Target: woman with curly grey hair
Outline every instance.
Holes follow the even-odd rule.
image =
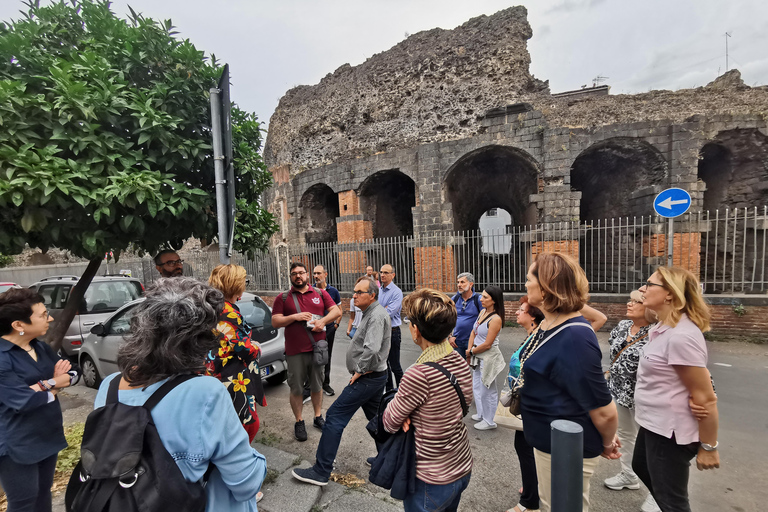
[[[214,377],[200,376],[186,381],[176,387],[152,409],[152,417],[164,447],[171,453],[185,478],[191,482],[201,481],[210,465],[214,466],[205,488],[208,511],[256,511],[256,496],[266,475],[266,459],[249,445],[248,435],[242,427],[226,389]],[[107,377],[100,387],[95,403],[96,408],[104,406],[110,384],[115,379],[119,379],[119,402],[136,406],[142,405],[168,378],[183,374],[199,374],[205,372],[205,355],[219,344],[214,330],[224,305],[223,293],[192,278],[178,277],[158,280],[146,290],[146,300],[139,305],[133,318],[131,331],[117,354],[120,373]]]

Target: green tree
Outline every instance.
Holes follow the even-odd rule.
[[[46,250],[55,246],[89,259],[91,263],[72,292],[67,310],[61,315],[50,341],[56,348],[105,252],[112,250],[117,255],[130,246],[152,253],[163,247],[179,247],[188,236],[214,239],[216,230],[213,162],[210,125],[209,90],[215,84],[222,70],[213,57],[209,59],[188,40],[178,40],[170,21],[158,22],[132,12],[128,20],[119,19],[111,10],[108,1],[74,0],[41,7],[38,0],[26,3],[28,10],[21,20],[0,24],[0,248],[0,253],[17,254],[26,244]],[[247,252],[264,248],[277,227],[271,215],[259,207],[259,195],[272,181],[259,154],[262,133],[256,117],[233,106],[233,131],[238,203],[242,206],[235,248]]]

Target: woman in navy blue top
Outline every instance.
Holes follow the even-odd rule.
[[[533,339],[527,343],[520,356],[521,403],[525,438],[534,449],[541,505],[548,510],[551,504],[551,422],[558,419],[570,420],[582,426],[584,443],[583,510],[589,512],[589,480],[595,469],[600,456],[611,459],[620,457],[616,435],[618,423],[617,411],[607,386],[601,367],[601,353],[596,336],[588,320],[580,313],[588,298],[588,281],[578,262],[566,254],[556,253],[541,253],[528,271],[526,286],[529,304],[540,309],[545,317]]]
[[[49,323],[53,320],[43,303],[43,297],[29,289],[12,289],[0,294],[0,384],[0,482],[7,496],[8,512],[50,512],[52,507],[51,489],[58,452],[67,446],[64,435],[61,408],[56,396],[60,389],[71,385],[77,377],[69,362],[60,357],[45,343],[37,339],[47,332]]]

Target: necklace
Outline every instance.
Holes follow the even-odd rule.
[[[28,352],[32,352],[34,349],[33,347],[29,346],[29,348],[20,347],[22,348],[26,351]]]

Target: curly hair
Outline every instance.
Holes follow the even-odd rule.
[[[0,294],[0,335],[7,335],[13,331],[12,323],[16,321],[20,321],[26,324],[30,324],[33,311],[32,307],[36,304],[44,303],[44,298],[34,290],[26,288],[12,288]]]
[[[427,288],[423,288],[410,293],[402,302],[402,312],[418,329],[424,339],[431,343],[438,344],[445,340],[455,327],[457,316],[455,304],[448,296],[438,290]]]
[[[159,279],[146,290],[144,302],[139,305],[131,321],[131,331],[118,351],[118,365],[124,378],[134,386],[147,386],[177,374],[203,372],[206,353],[218,346],[218,338],[214,330],[224,305],[224,298],[221,292],[195,279],[186,277]]]

